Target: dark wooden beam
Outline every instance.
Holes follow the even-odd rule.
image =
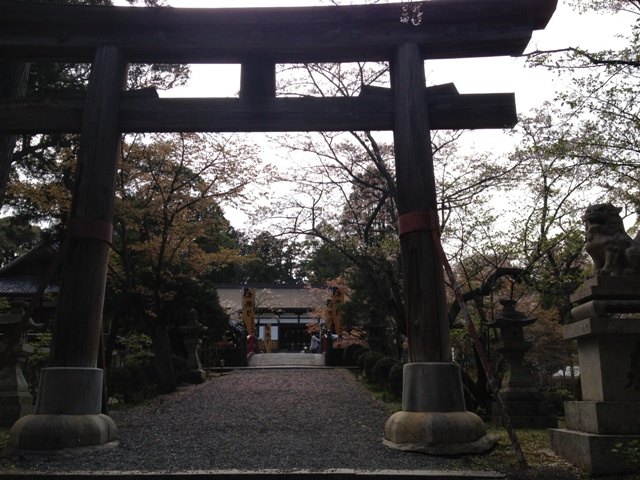
[[[125,94],[121,103],[119,125],[122,132],[236,132],[318,131],[389,130],[394,129],[394,114],[393,97],[385,95],[365,97],[321,98],[279,98],[265,99],[258,104],[240,99],[216,98],[163,99],[151,98],[133,98]],[[506,128],[514,126],[517,120],[514,94],[427,95],[431,129],[463,129]],[[80,131],[84,103],[79,100],[41,103],[0,103],[0,133],[75,133]]]
[[[402,4],[275,8],[200,9],[105,7],[36,3],[11,0],[0,0],[0,59],[18,59],[22,61],[47,61],[91,62],[98,46],[107,45],[119,48],[130,62],[151,63],[241,63],[250,55],[268,53],[275,63],[375,61],[388,60],[395,45],[406,42],[417,44],[423,59],[518,55],[526,48],[533,30],[544,28],[556,7],[557,0],[433,0],[423,3],[422,25],[416,26],[400,22]]]
[[[446,84],[435,85],[426,87],[426,92],[427,96],[438,95],[455,95],[459,93],[454,83],[448,83]],[[394,94],[390,88],[370,85],[362,85],[361,87],[360,96],[368,97],[373,96],[379,96],[392,97]]]
[[[272,98],[276,96],[276,66],[272,59],[265,55],[250,55],[242,62],[241,67],[240,97],[246,99],[251,99]]]

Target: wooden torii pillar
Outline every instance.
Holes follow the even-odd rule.
[[[82,120],[80,150],[70,218],[66,234],[66,252],[57,311],[57,320],[54,325],[49,367],[42,369],[35,414],[21,418],[12,429],[10,446],[19,450],[55,450],[105,444],[116,440],[116,426],[112,419],[102,413],[103,369],[97,368],[109,252],[111,243],[117,169],[119,164],[121,135],[118,124],[120,97],[126,83],[127,64],[121,51],[112,47],[102,47],[97,50],[92,67]]]
[[[452,362],[443,267],[435,243],[433,232],[439,227],[436,198],[436,188],[430,131],[428,105],[426,96],[424,62],[416,44],[403,44],[395,47],[391,65],[391,81],[394,94],[395,120],[394,135],[398,215],[405,305],[410,357],[403,370],[403,388],[402,411],[394,414],[386,422],[384,440],[392,448],[442,454],[479,453],[489,450],[495,445],[495,439],[487,435],[484,423],[480,417],[466,410],[459,366]]]
[[[557,0],[434,0],[423,3],[423,24],[417,28],[399,22],[402,4],[366,5],[338,7],[243,9],[143,9],[37,4],[0,0],[0,61],[61,61],[94,62],[86,102],[66,101],[0,103],[0,133],[81,133],[80,165],[72,212],[70,253],[64,269],[51,366],[44,374],[38,397],[38,413],[20,420],[11,431],[10,446],[27,451],[109,443],[115,436],[115,424],[97,411],[100,376],[95,370],[102,311],[120,133],[124,132],[390,130],[394,131],[402,259],[411,360],[405,371],[403,410],[390,418],[385,429],[386,442],[394,448],[426,450],[435,453],[460,453],[486,450],[491,445],[481,419],[465,410],[459,368],[451,360],[442,266],[435,249],[432,229],[437,228],[436,195],[430,139],[430,129],[501,128],[516,123],[513,94],[460,95],[447,91],[427,92],[423,63],[425,59],[517,55],[526,48],[533,30],[544,28],[555,8]],[[241,94],[239,99],[168,99],[141,97],[128,92],[121,95],[127,62],[242,63]],[[275,67],[276,63],[359,62],[391,61],[392,95],[365,95],[355,98],[275,98]],[[61,388],[82,393],[77,399]]]

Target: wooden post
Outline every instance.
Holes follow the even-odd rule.
[[[271,98],[275,98],[276,86],[276,70],[274,61],[264,54],[256,54],[247,57],[241,64],[241,80],[240,97],[244,99]]]
[[[430,229],[433,223],[437,223],[435,183],[426,97],[424,63],[418,46],[414,44],[403,44],[396,47],[391,65],[391,80],[394,93],[395,113],[394,139],[398,198],[397,203],[400,218],[401,252],[410,358],[410,362],[451,362],[449,330],[446,318],[446,305],[443,267],[439,259]]]
[[[101,326],[115,195],[116,172],[120,154],[121,134],[118,127],[118,116],[121,93],[125,85],[127,65],[121,52],[115,47],[102,47],[97,50],[90,77],[83,120],[77,173],[71,213],[71,220],[67,233],[72,239],[64,264],[57,317],[54,328],[51,361],[51,367],[96,367]]]

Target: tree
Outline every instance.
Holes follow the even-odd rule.
[[[282,218],[283,232],[319,239],[327,247],[340,253],[350,264],[343,275],[352,291],[349,302],[344,306],[346,318],[361,324],[367,321],[370,307],[380,311],[400,333],[404,331],[404,305],[399,263],[399,240],[397,232],[396,188],[393,146],[388,135],[370,132],[324,133],[302,137],[288,137],[281,142],[298,158],[306,158],[296,178],[299,186],[288,203],[280,204],[275,208]],[[451,234],[459,225],[456,221],[463,222],[467,230],[474,229],[474,221],[485,220],[481,216],[491,198],[488,192],[509,181],[510,169],[499,164],[489,155],[461,155],[456,146],[462,132],[441,132],[433,133],[432,141],[436,164],[441,225],[445,240],[452,238]],[[319,64],[289,67],[286,72],[289,80],[278,87],[284,94],[343,96],[359,95],[362,85],[388,85],[388,68],[386,64],[357,64],[347,65]]]
[[[24,96],[41,99],[46,98],[82,95],[86,89],[90,68],[89,64],[48,63],[7,63],[0,66],[0,100],[16,100]],[[58,147],[58,142],[63,141],[62,150],[69,141],[77,142],[76,136],[62,135],[2,135],[0,139],[0,208],[4,207],[7,182],[15,183],[15,176],[10,176],[14,163],[26,160],[30,164],[38,160],[40,152]],[[161,89],[184,85],[190,74],[188,65],[132,64],[129,71],[128,89],[133,89],[153,86]],[[112,6],[112,0],[59,0],[59,3],[82,4],[97,6]],[[130,4],[143,3],[148,6],[160,6],[166,4],[166,0],[128,0]]]
[[[184,319],[190,306],[185,305],[185,289],[193,292],[188,295],[194,300],[203,296],[204,280],[210,271],[238,259],[238,252],[224,247],[214,248],[209,240],[229,229],[220,207],[220,202],[241,196],[244,188],[251,180],[251,169],[258,161],[250,147],[232,137],[196,134],[181,134],[172,136],[154,135],[148,140],[139,138],[126,145],[118,181],[113,250],[115,254],[110,260],[110,286],[114,294],[120,292],[124,299],[115,305],[127,305],[142,322],[152,338],[159,390],[166,393],[176,388],[171,362],[170,327],[181,315]],[[115,311],[113,317],[116,323],[123,312]],[[209,297],[216,296],[209,290]]]
[[[572,120],[572,130],[564,137],[573,142],[589,148],[589,154],[581,158],[582,162],[603,166],[606,174],[592,179],[594,183],[607,192],[608,199],[622,204],[634,213],[640,212],[640,186],[638,182],[637,169],[640,159],[638,154],[639,122],[638,81],[640,69],[638,54],[640,50],[640,2],[633,0],[626,1],[612,0],[592,0],[587,2],[571,2],[580,11],[593,10],[606,14],[625,15],[625,19],[633,18],[630,30],[617,35],[627,44],[621,48],[596,51],[589,51],[578,46],[571,46],[549,51],[535,51],[529,54],[529,60],[532,65],[545,67],[554,71],[560,76],[570,75],[571,89],[558,93],[558,100],[565,109],[563,118]]]
[[[311,284],[322,284],[340,277],[344,275],[350,264],[348,260],[340,251],[333,247],[316,239],[310,239],[302,246],[305,253],[302,262],[301,269],[304,275],[305,281]]]
[[[250,241],[241,247],[242,254],[246,257],[245,261],[239,264],[239,282],[245,284],[265,283],[294,284],[301,282],[298,254],[300,249],[296,243],[284,237],[277,237],[267,231],[263,231]]]
[[[21,255],[26,253],[36,246],[42,237],[40,228],[30,225],[24,218],[13,216],[0,218],[0,266],[4,266],[12,260]]]

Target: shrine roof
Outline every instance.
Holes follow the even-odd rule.
[[[217,284],[216,288],[221,304],[225,307],[233,309],[240,309],[242,305],[244,287],[255,288],[256,296],[256,310],[260,312],[304,313],[317,308],[325,308],[327,299],[331,298],[331,292],[328,288],[316,286],[310,287],[303,285],[278,285],[274,284],[246,285],[235,285]]]
[[[39,286],[40,278],[33,276],[22,276],[20,277],[6,277],[0,278],[0,296],[6,296],[10,297],[21,296],[29,296],[34,295],[37,291]],[[54,283],[47,285],[44,294],[55,294],[59,293],[59,286]]]

